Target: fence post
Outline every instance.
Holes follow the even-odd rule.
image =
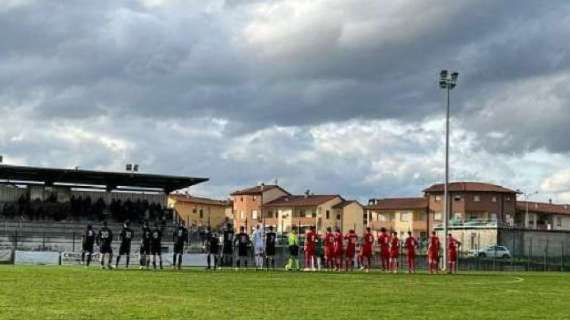
[[[546,245],[544,247],[544,271],[545,271],[549,270],[547,269],[547,265],[548,259],[547,261],[548,251],[548,240],[546,240]]]
[[[42,250],[45,251],[46,249],[46,235],[44,231],[42,234]]]
[[[533,240],[531,237],[528,251],[527,262],[527,271],[530,271],[530,263],[532,254],[532,250]]]
[[[496,265],[497,251],[497,242],[494,247],[493,262],[493,270],[495,273],[496,269]]]
[[[560,248],[562,251],[560,257],[560,272],[564,272],[564,242],[563,240],[560,244]]]
[[[73,232],[72,235],[72,252],[75,252],[75,232]]]
[[[480,246],[480,233],[477,233],[477,265],[477,271],[481,271],[480,268],[480,252],[479,254]]]
[[[515,248],[516,242],[516,238],[513,233],[513,242],[511,256],[511,271],[514,271],[514,257],[516,250],[516,246]]]

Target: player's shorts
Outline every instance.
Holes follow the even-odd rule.
[[[305,255],[311,256],[315,256],[315,248],[313,247],[305,247]]]
[[[333,258],[335,255],[334,248],[330,247],[325,247],[325,257],[328,259]]]
[[[391,250],[390,253],[390,258],[395,259],[396,257],[397,259],[399,255],[399,251],[395,250]]]
[[[258,255],[263,255],[265,251],[264,248],[265,247],[255,247],[255,254]]]
[[[449,251],[448,256],[449,254],[448,261],[451,262],[455,262],[457,259],[457,252],[455,251]]]
[[[439,257],[437,253],[436,252],[432,252],[428,251],[428,262],[433,263],[437,263],[439,259]]]
[[[299,253],[299,247],[295,245],[291,246],[289,246],[289,252],[290,256],[292,256],[297,257]]]
[[[355,249],[353,248],[348,247],[346,251],[346,257],[350,259],[353,259],[355,255]]]
[[[151,246],[151,250],[150,251],[151,255],[161,255],[161,246],[155,245],[153,246]]]
[[[338,257],[339,258],[343,256],[343,249],[341,248],[335,248],[334,253],[335,257]]]
[[[223,254],[228,255],[233,255],[233,244],[230,242],[225,242],[223,246]]]
[[[82,249],[84,252],[88,252],[93,253],[94,249],[94,244],[84,243],[82,247]]]
[[[173,252],[176,254],[182,254],[184,250],[184,244],[182,243],[175,243],[174,245]]]
[[[408,250],[407,253],[407,258],[410,259],[415,259],[416,255],[415,250]]]
[[[131,245],[129,244],[122,244],[119,249],[119,255],[130,255],[131,251]]]
[[[389,258],[390,256],[390,250],[387,248],[382,248],[380,252],[381,257],[384,258]]]
[[[369,248],[363,247],[361,252],[361,256],[363,257],[367,257],[368,258],[372,256],[372,248]]]
[[[113,252],[111,245],[104,245],[100,247],[100,253],[103,254],[112,254]]]
[[[275,246],[270,246],[266,247],[266,256],[275,256],[276,252]]]
[[[150,244],[143,243],[140,248],[140,254],[149,255],[151,250],[150,249]]]
[[[248,251],[246,246],[242,246],[238,247],[238,256],[241,257],[246,257],[248,256],[248,252],[246,251]]]

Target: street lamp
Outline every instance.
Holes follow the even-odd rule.
[[[449,194],[448,190],[449,184],[449,151],[450,129],[450,91],[455,88],[459,73],[454,71],[450,73],[446,70],[442,70],[440,73],[439,84],[440,88],[446,90],[447,94],[446,115],[446,133],[445,156],[445,172],[444,195],[444,237],[443,242],[444,246],[443,257],[443,269],[446,270],[448,263],[447,247],[448,243],[448,232],[449,210]]]

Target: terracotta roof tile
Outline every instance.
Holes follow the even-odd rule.
[[[449,184],[449,191],[456,192],[461,192],[459,191],[468,192],[488,192],[511,193],[516,193],[516,191],[497,185],[485,183],[475,182],[454,182]],[[426,193],[439,193],[443,192],[444,186],[443,184],[435,184],[424,190],[422,190]]]
[[[373,204],[366,206],[366,209],[375,210],[408,210],[425,209],[427,210],[428,206],[428,202],[427,198],[386,198],[384,199],[377,199],[375,204]]]
[[[311,195],[307,196],[303,195],[287,195],[279,198],[264,205],[266,207],[302,207],[317,206],[329,201],[337,197],[343,199],[338,195]]]
[[[266,191],[271,190],[277,188],[288,194],[290,193],[288,192],[279,186],[277,185],[259,185],[261,186],[257,186],[240,190],[238,190],[230,194],[231,196],[244,195],[259,195]]]
[[[570,205],[545,203],[535,202],[517,201],[517,210],[520,212],[526,212],[527,204],[528,203],[529,212],[549,214],[570,215]]]

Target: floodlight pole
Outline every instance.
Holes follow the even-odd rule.
[[[455,87],[458,76],[458,72],[452,72],[451,74],[446,70],[442,70],[440,73],[439,85],[441,89],[445,89],[447,94],[446,105],[446,121],[445,144],[445,175],[444,190],[443,221],[444,219],[443,230],[444,233],[443,238],[443,264],[442,269],[447,271],[448,259],[447,247],[448,245],[448,234],[450,210],[449,187],[449,156],[450,134],[450,91]]]
[[[445,162],[445,172],[444,195],[444,208],[443,245],[444,248],[443,253],[443,271],[447,270],[448,260],[447,248],[448,244],[448,238],[449,208],[449,167],[449,157],[450,123],[450,87],[449,84],[446,88],[447,97],[446,112],[446,127]]]

